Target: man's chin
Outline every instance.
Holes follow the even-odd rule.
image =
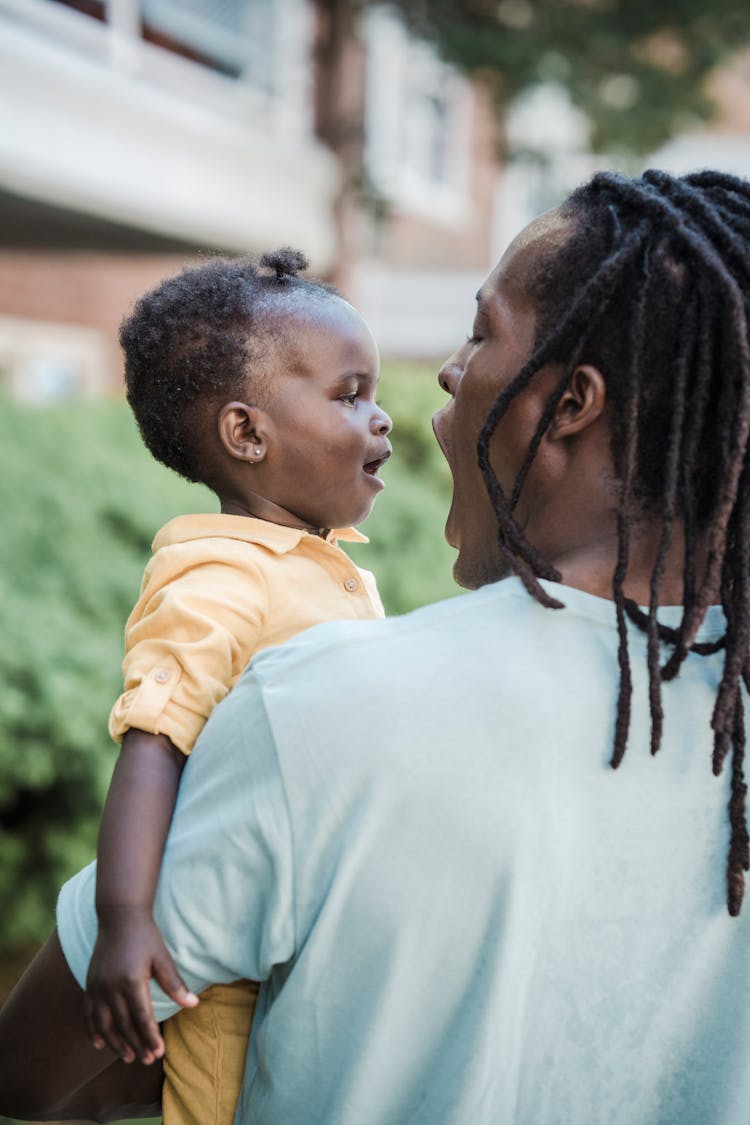
[[[446,519],[444,530],[444,537],[449,546],[456,550],[459,550],[459,542],[453,525],[452,516],[452,508]]]
[[[458,556],[453,565],[453,577],[455,582],[464,589],[471,590],[478,589],[486,585],[512,576],[515,572],[506,558],[498,553],[491,558],[474,558],[459,549]]]

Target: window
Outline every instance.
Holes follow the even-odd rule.
[[[446,97],[432,90],[417,88],[407,92],[408,108],[402,120],[403,133],[402,148],[404,163],[413,173],[425,181],[437,185],[447,184],[449,177],[447,163],[449,108]]]
[[[246,77],[264,93],[275,93],[279,32],[283,14],[275,0],[51,0],[55,5],[65,7],[113,26],[128,27],[133,35],[180,56],[205,65],[232,78]]]
[[[106,9],[105,0],[52,0],[54,2],[75,10],[99,20],[103,21],[106,17]]]
[[[273,48],[276,29],[275,13],[273,0],[141,0],[144,37],[157,44],[199,61],[203,61],[232,77],[250,76],[255,84],[270,92],[274,86]]]
[[[107,389],[106,374],[110,365],[106,345],[101,333],[96,329],[0,316],[0,389],[33,404],[53,403]]]
[[[398,20],[386,10],[377,8],[369,13],[366,22],[368,61],[367,122],[367,160],[369,176],[378,191],[387,198],[414,211],[451,221],[466,206],[471,124],[471,96],[468,81],[440,59],[431,46],[410,36]]]

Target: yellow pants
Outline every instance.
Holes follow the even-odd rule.
[[[201,994],[200,1002],[194,1009],[184,1009],[166,1022],[163,1029],[166,1051],[164,1064],[163,1115],[164,1125],[232,1125],[243,1076],[248,1040],[259,987],[256,982],[239,981],[228,985],[215,985]]]

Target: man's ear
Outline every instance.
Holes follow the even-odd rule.
[[[267,450],[265,413],[257,407],[235,401],[224,405],[219,412],[217,424],[220,441],[226,450],[233,458],[255,464],[264,460]]]
[[[606,401],[606,382],[599,369],[591,364],[577,366],[556,408],[552,422],[547,433],[548,440],[557,440],[575,435],[585,430],[603,414]]]

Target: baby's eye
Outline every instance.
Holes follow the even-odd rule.
[[[359,396],[359,392],[355,391],[345,395],[340,396],[340,400],[345,402],[350,405],[354,405],[356,401]]]

